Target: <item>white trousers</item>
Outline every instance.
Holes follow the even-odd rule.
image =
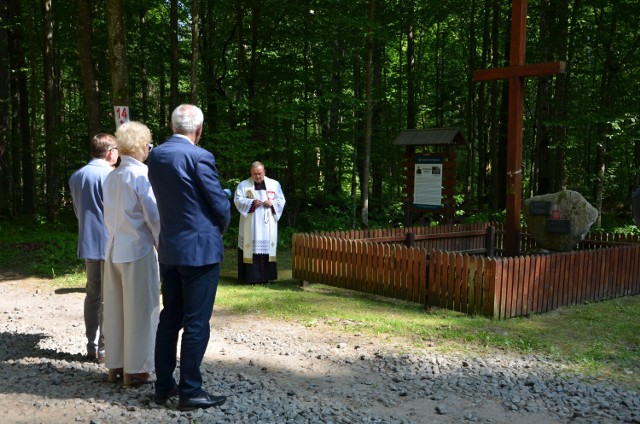
[[[160,285],[159,270],[156,251],[153,249],[148,255],[131,263],[111,263],[111,252],[107,252],[104,269],[103,296],[104,307],[103,320],[105,339],[105,364],[108,369],[123,368],[123,372],[129,374],[141,373],[154,371],[154,347],[160,309]]]

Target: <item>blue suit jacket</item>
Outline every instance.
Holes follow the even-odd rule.
[[[214,156],[206,150],[194,145],[186,138],[174,135],[159,146],[153,149],[147,161],[149,177],[157,202],[161,225],[158,252],[159,263],[167,265],[190,266],[200,266],[217,263],[223,260],[223,246],[222,235],[229,225],[230,217],[230,202],[220,185]]]
[[[109,163],[102,159],[93,158],[89,163],[72,174],[69,180],[74,211],[78,219],[78,256],[83,259],[98,260],[104,260],[108,234],[104,223],[103,206],[103,197],[102,184],[112,169]]]

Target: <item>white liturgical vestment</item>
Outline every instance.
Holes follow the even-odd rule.
[[[278,221],[283,212],[286,201],[279,182],[264,176],[265,190],[255,190],[255,184],[252,178],[242,181],[237,187],[234,198],[234,203],[241,216],[239,225],[238,246],[243,252],[243,263],[252,263],[253,254],[269,254],[269,261],[276,262],[277,234]],[[265,202],[268,198],[272,203],[272,208],[258,207],[251,213],[250,211],[253,203],[256,199]]]

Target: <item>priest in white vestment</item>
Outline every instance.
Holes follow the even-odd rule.
[[[261,162],[256,161],[251,166],[250,171],[251,177],[241,182],[237,187],[234,197],[234,203],[240,214],[238,241],[238,278],[240,282],[256,284],[277,280],[277,263],[276,259],[278,222],[283,212],[286,201],[279,182],[266,176],[264,166]]]

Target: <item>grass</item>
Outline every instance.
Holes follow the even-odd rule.
[[[321,331],[328,325],[332,330],[386,339],[408,352],[417,352],[425,348],[471,355],[501,352],[540,355],[550,360],[559,361],[571,370],[599,379],[615,381],[635,389],[640,389],[640,296],[626,297],[608,301],[563,308],[548,313],[500,321],[438,309],[427,310],[420,305],[367,295],[317,284],[301,287],[291,277],[291,253],[284,248],[279,251],[279,282],[264,286],[247,286],[238,284],[236,270],[236,253],[233,240],[226,240],[227,248],[215,309],[250,315],[256,319],[279,319],[298,322]],[[0,222],[0,272],[11,271],[30,276],[48,279],[53,288],[82,289],[85,282],[83,262],[75,257],[75,223],[57,226],[28,223]]]

